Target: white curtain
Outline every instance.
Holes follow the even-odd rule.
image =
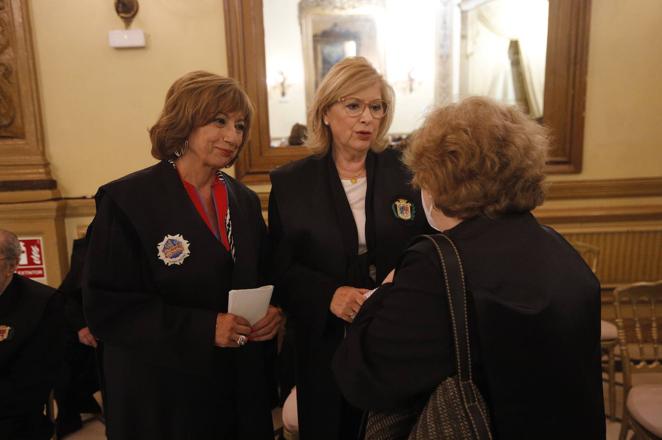
[[[461,61],[468,63],[468,78],[463,78],[468,84],[468,93],[489,96],[500,101],[516,105],[512,68],[508,52],[511,39],[519,41],[521,67],[527,94],[527,100],[530,116],[537,117],[542,116],[543,104],[548,12],[548,0],[493,0],[480,3],[473,2],[474,8],[464,11],[466,28],[464,32],[466,39],[466,59]]]

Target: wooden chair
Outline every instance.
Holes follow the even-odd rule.
[[[607,376],[607,387],[609,410],[606,414],[612,419],[616,419],[616,397],[615,362],[615,349],[618,343],[617,327],[609,321],[601,320],[601,345],[603,352],[606,356],[606,363],[603,364],[603,371]],[[594,273],[597,273],[598,263],[600,251],[598,247],[596,246],[581,242],[572,242],[573,246],[582,257]]]
[[[655,282],[643,282],[620,287],[614,290],[620,353],[623,366],[623,379],[624,389],[622,425],[619,440],[625,440],[629,429],[634,431],[636,438],[651,439],[662,439],[662,384],[649,385],[645,384],[633,385],[631,377],[635,374],[655,372],[662,373],[662,346],[660,332],[662,324],[662,281]]]

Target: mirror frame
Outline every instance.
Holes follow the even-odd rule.
[[[582,169],[585,103],[590,21],[591,0],[549,0],[549,17],[545,81],[543,123],[550,128],[554,140],[547,164],[547,172],[561,174],[579,173]],[[308,149],[300,147],[270,147],[270,141],[262,0],[224,0],[224,14],[228,69],[228,74],[242,84],[256,107],[256,119],[253,126],[250,140],[244,148],[235,165],[235,173],[238,179],[247,184],[269,184],[268,173],[273,169],[288,162],[302,158],[310,154]]]

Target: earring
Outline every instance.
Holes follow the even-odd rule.
[[[175,151],[174,154],[177,158],[179,158],[185,154],[188,149],[189,143],[188,139],[186,139],[183,145],[180,149]]]

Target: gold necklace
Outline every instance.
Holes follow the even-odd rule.
[[[338,170],[339,175],[341,179],[345,180],[349,180],[351,184],[356,184],[359,178],[364,177],[365,175],[365,170],[363,170],[357,174],[356,174],[352,176],[348,176],[345,172],[340,172],[342,171]]]
[[[351,184],[356,184],[359,178],[364,177],[364,173],[360,173],[360,174],[353,176],[349,177],[345,177],[342,179],[349,180]]]

